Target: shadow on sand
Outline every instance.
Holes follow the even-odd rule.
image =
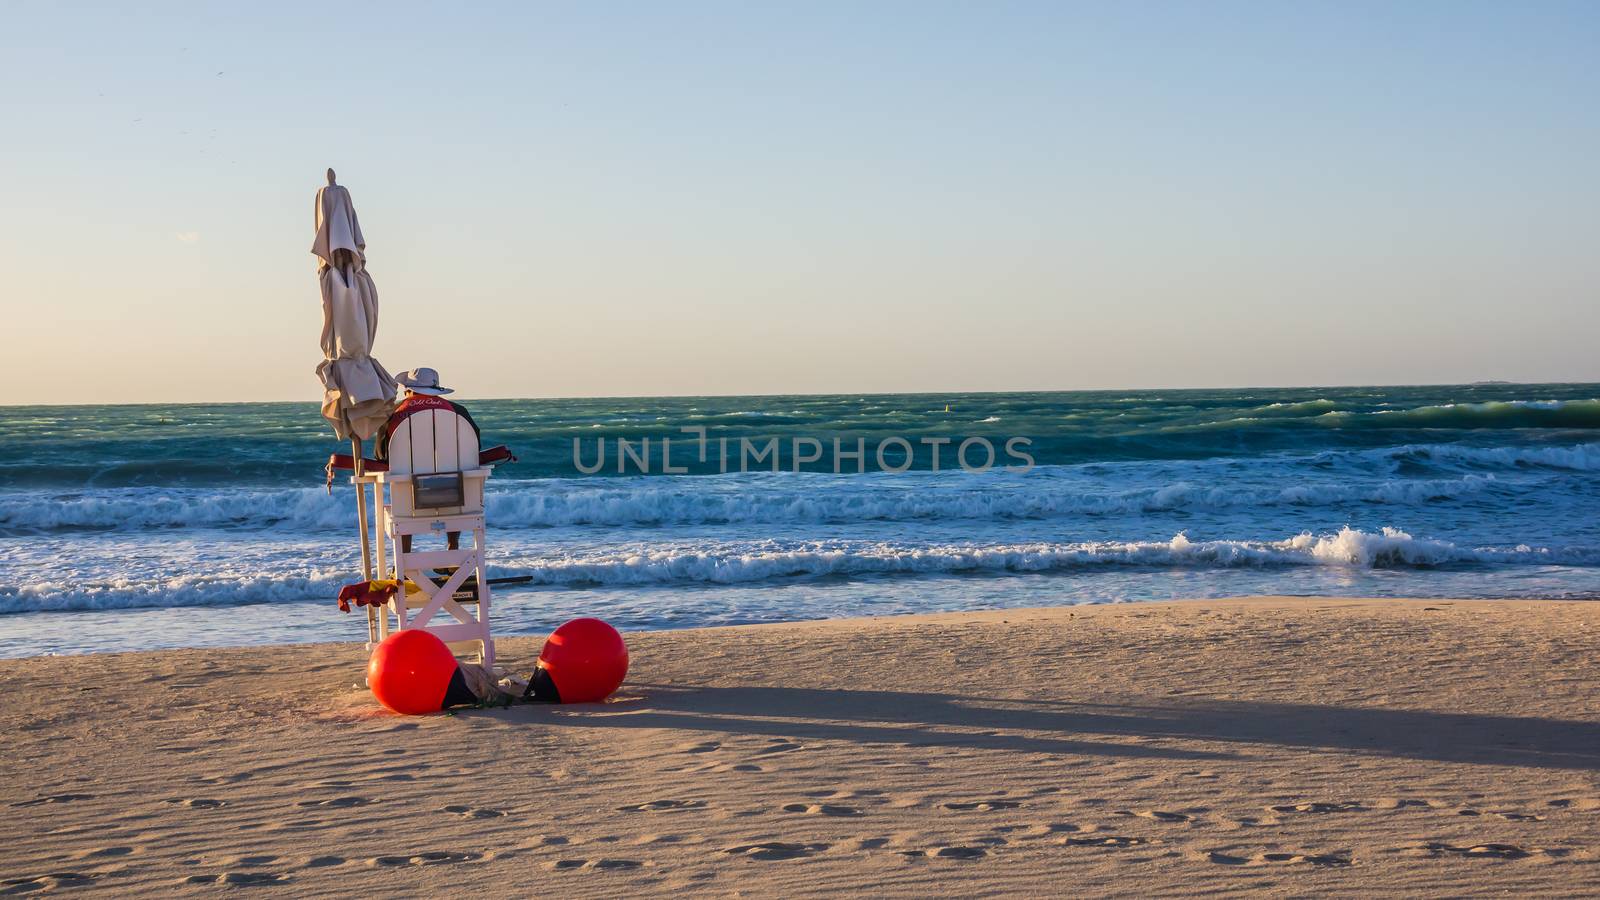
[[[678,728],[711,732],[917,746],[945,746],[1025,752],[1197,760],[1227,758],[1249,745],[1292,747],[1458,763],[1600,770],[1600,723],[1438,712],[1184,698],[1123,705],[997,699],[924,692],[842,691],[771,687],[686,689],[669,685],[635,685],[627,688],[643,696],[606,705],[565,707],[559,716],[551,708],[519,707],[512,714],[549,725],[630,728]],[[1211,746],[1179,746],[1192,741]]]

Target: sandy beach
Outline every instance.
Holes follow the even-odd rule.
[[[1218,891],[1278,896],[1519,894],[1591,896],[1600,880],[1600,681],[1595,672],[1600,604],[1579,602],[1422,601],[1259,598],[971,613],[629,634],[635,665],[625,688],[606,705],[473,710],[408,720],[383,712],[361,686],[363,651],[351,643],[0,660],[7,691],[0,713],[6,893],[76,888],[122,896],[207,895],[239,886],[287,896],[581,895],[870,893],[1166,896]],[[538,642],[503,639],[501,662],[525,670]]]

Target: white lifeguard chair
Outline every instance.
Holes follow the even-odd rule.
[[[402,586],[378,613],[376,641],[399,629],[418,628],[438,636],[458,655],[475,652],[481,665],[493,672],[494,646],[490,628],[491,592],[485,569],[484,487],[493,467],[483,461],[477,434],[470,421],[441,401],[439,407],[413,411],[393,428],[387,448],[387,471],[366,471],[356,479],[375,484],[373,503],[378,529],[376,577],[400,579]],[[420,546],[426,539],[441,543],[451,531],[461,535],[458,549],[425,549]]]

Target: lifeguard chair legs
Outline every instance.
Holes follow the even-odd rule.
[[[481,513],[430,517],[383,516],[384,536],[389,546],[380,548],[379,567],[404,581],[404,589],[394,595],[380,617],[379,641],[393,630],[419,628],[434,634],[455,650],[475,650],[483,667],[493,670],[494,646],[490,631],[491,590],[487,578],[484,560],[485,528]],[[455,549],[416,549],[434,535],[441,541],[448,532],[460,532],[462,544],[470,537],[471,545]],[[468,588],[475,589],[476,601],[458,593]],[[383,549],[392,553],[392,571],[389,566]]]

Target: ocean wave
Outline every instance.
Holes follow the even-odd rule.
[[[1600,547],[1545,548],[1526,545],[1470,548],[1442,540],[1418,538],[1395,527],[1372,532],[1347,527],[1332,533],[1305,532],[1278,540],[1196,540],[1181,532],[1167,541],[1126,541],[924,544],[890,541],[729,541],[632,544],[579,552],[550,552],[500,558],[491,575],[521,575],[542,586],[607,586],[730,585],[799,578],[1048,573],[1108,567],[1213,569],[1217,568],[1327,566],[1360,569],[1412,569],[1467,565],[1600,565]],[[0,613],[154,607],[220,606],[247,603],[330,601],[341,584],[352,579],[348,569],[283,573],[186,575],[146,579],[122,578],[100,582],[51,580],[0,587]]]
[[[1553,429],[1576,430],[1600,429],[1600,399],[1570,400],[1519,400],[1429,405],[1405,409],[1348,409],[1333,401],[1321,399],[1296,403],[1276,403],[1258,407],[1215,411],[1211,417],[1196,421],[1178,421],[1165,424],[1140,423],[1137,431],[1126,432],[1127,438],[1151,432],[1173,440],[1198,434],[1241,433],[1263,435],[1281,432],[1286,428],[1319,428],[1349,436],[1358,434],[1399,430],[1474,430]]]
[[[1338,404],[1331,400],[1319,398],[1314,400],[1295,402],[1276,402],[1253,409],[1255,419],[1271,417],[1290,417],[1319,416],[1338,409]]]
[[[331,602],[342,585],[358,579],[348,569],[314,573],[201,574],[151,578],[123,577],[106,580],[52,580],[0,586],[0,614],[39,612],[226,606],[256,603],[302,602],[321,599]]]
[[[1187,461],[1132,461],[1040,466],[1025,474],[996,471],[981,475],[957,471],[832,476],[818,473],[498,479],[487,497],[488,518],[493,527],[650,526],[739,523],[832,523],[889,521],[1047,519],[1062,517],[1279,507],[1330,507],[1363,504],[1418,506],[1477,495],[1529,499],[1549,490],[1571,490],[1560,472],[1600,472],[1600,442],[1567,445],[1497,447],[1442,443]],[[353,519],[351,490],[341,485],[331,496],[321,488],[118,487],[0,492],[0,537],[77,530],[122,531],[199,528],[281,529],[312,532],[348,529]]]
[[[247,526],[322,529],[348,526],[354,520],[354,495],[347,489],[333,496],[318,488],[265,490],[114,488],[92,491],[70,492],[24,492],[0,494],[0,534],[77,529],[129,530]]]
[[[1244,507],[1337,505],[1355,502],[1388,505],[1426,504],[1474,494],[1496,487],[1495,475],[1471,473],[1450,478],[1312,482],[1285,476],[1283,485],[1234,486],[1198,476],[1147,486],[1117,487],[1114,481],[1097,482],[1069,469],[1040,470],[1037,477],[1003,475],[990,479],[965,473],[849,476],[787,475],[648,477],[625,479],[557,479],[513,483],[486,496],[486,515],[493,527],[636,526],[748,523],[829,523],[877,521],[1033,519]],[[75,530],[137,530],[197,528],[244,528],[313,531],[347,529],[353,521],[353,496],[346,488],[330,496],[322,489],[238,490],[129,488],[65,494],[38,492],[0,494],[0,535]]]
[[[1394,527],[1371,533],[1347,527],[1338,532],[1318,535],[1306,532],[1279,541],[1195,540],[1182,533],[1165,542],[1099,542],[921,546],[876,542],[803,542],[790,546],[775,542],[708,549],[674,546],[648,546],[547,559],[507,560],[504,568],[542,585],[592,585],[731,584],[799,577],[1048,572],[1110,566],[1204,568],[1295,566],[1341,566],[1359,568],[1422,568],[1464,564],[1600,565],[1600,548],[1549,549],[1522,545],[1508,548],[1463,548],[1447,541],[1420,539]]]
[[[1423,428],[1454,429],[1535,428],[1600,429],[1600,399],[1575,400],[1519,400],[1431,405],[1407,409],[1393,409],[1365,412],[1331,411],[1316,417],[1314,421],[1324,426],[1390,429]]]
[[[1541,447],[1477,447],[1453,444],[1413,445],[1396,448],[1382,452],[1387,458],[1466,464],[1479,467],[1513,469],[1536,467],[1582,471],[1600,471],[1600,443],[1589,443],[1565,447],[1561,446]]]
[[[700,491],[688,482],[648,483],[522,491],[490,496],[490,520],[501,526],[651,526],[736,524],[814,524],[883,521],[1037,519],[1238,506],[1326,504],[1354,500],[1382,503],[1417,503],[1474,493],[1494,484],[1493,475],[1474,475],[1459,479],[1385,483],[1369,487],[1296,485],[1258,490],[1216,487],[1183,480],[1155,487],[1118,490],[1073,482],[1061,484],[1010,481],[961,487],[896,485],[887,476],[850,488],[832,486],[820,489],[807,480],[792,486],[748,485],[734,491]]]

